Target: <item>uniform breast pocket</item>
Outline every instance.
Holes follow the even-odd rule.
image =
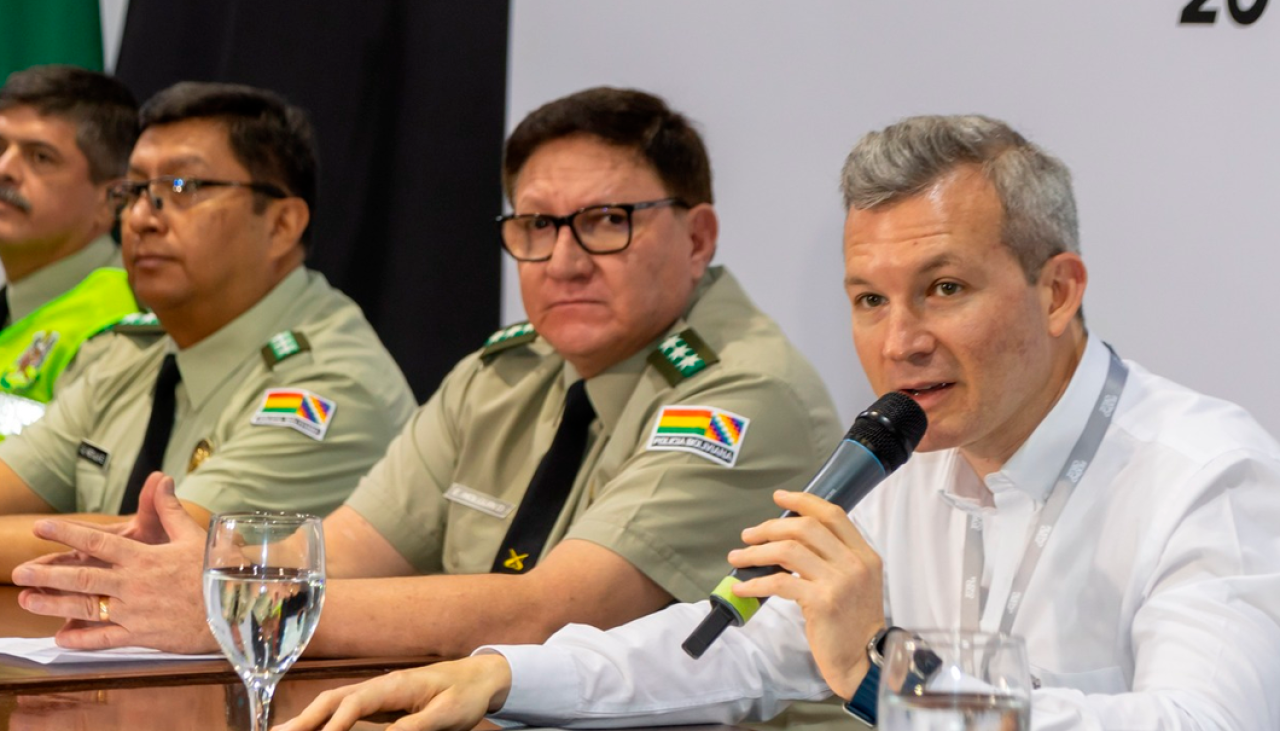
[[[1031,673],[1034,679],[1039,681],[1040,687],[1049,688],[1053,687],[1075,689],[1087,694],[1093,693],[1112,694],[1128,692],[1130,683],[1119,665],[1094,670],[1077,672],[1057,672],[1032,666]]]
[[[447,572],[464,574],[489,572],[509,526],[508,518],[515,509],[515,505],[469,487],[456,483],[443,495],[449,503],[447,518],[445,568]]]

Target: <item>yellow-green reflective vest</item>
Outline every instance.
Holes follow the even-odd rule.
[[[46,404],[52,399],[56,381],[72,360],[83,342],[139,308],[128,285],[126,271],[116,268],[100,268],[92,272],[73,288],[0,331],[0,439],[16,433],[43,415]]]

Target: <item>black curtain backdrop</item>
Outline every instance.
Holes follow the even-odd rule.
[[[321,173],[309,264],[359,303],[402,368],[421,402],[432,392],[449,368],[499,326],[501,252],[493,217],[501,211],[500,161],[504,128],[509,3],[488,0],[131,0],[116,73],[142,99],[180,80],[229,81],[273,89],[309,111],[318,136]]]

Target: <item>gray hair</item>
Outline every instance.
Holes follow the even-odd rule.
[[[850,153],[843,168],[841,186],[846,208],[869,209],[917,195],[948,173],[965,164],[979,165],[984,176],[993,184],[1003,208],[1002,239],[1018,259],[1029,281],[1034,282],[1045,262],[1061,252],[1079,253],[1078,220],[1069,171],[1061,161],[1034,145],[1004,122],[979,115],[910,117],[862,138]]]

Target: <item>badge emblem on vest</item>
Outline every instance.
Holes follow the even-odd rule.
[[[59,338],[59,333],[40,331],[35,334],[30,345],[26,348],[13,365],[0,379],[0,386],[7,390],[20,390],[30,387],[38,377],[41,369]]]

